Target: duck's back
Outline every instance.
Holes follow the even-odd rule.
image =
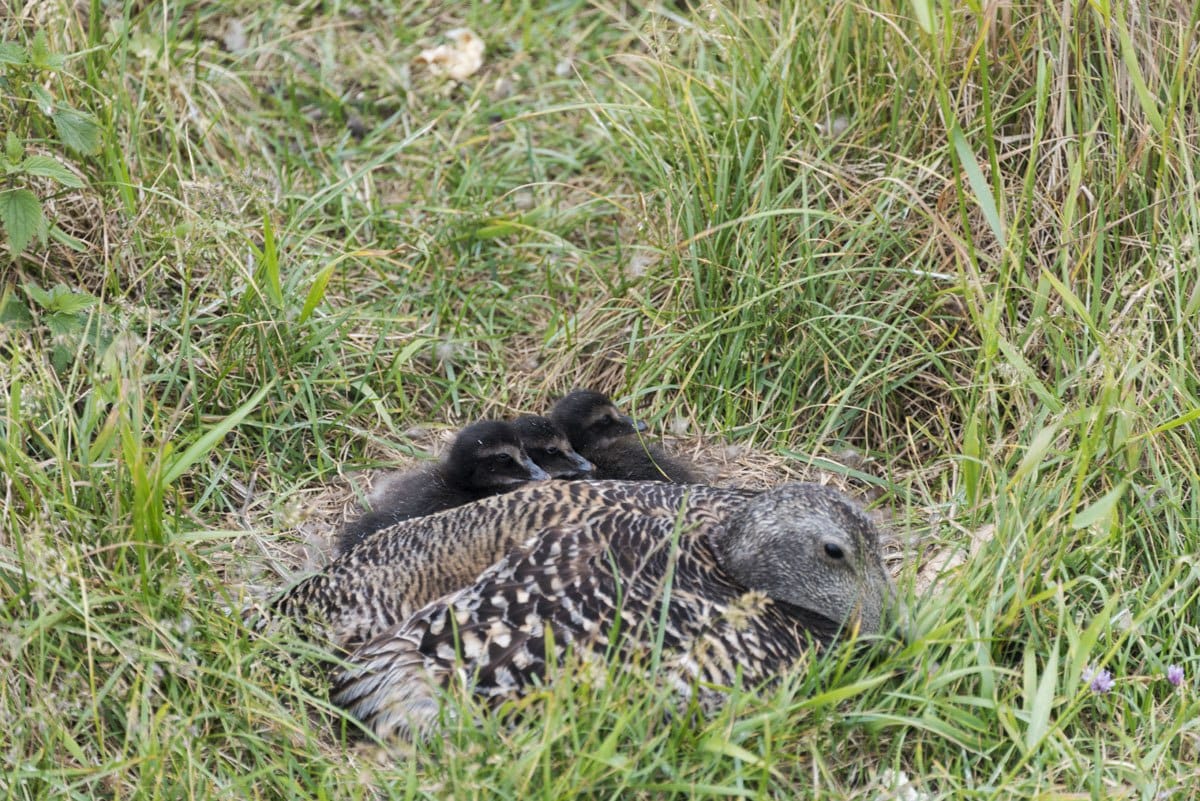
[[[450,486],[436,468],[428,468],[392,477],[371,502],[371,509],[343,526],[338,536],[336,549],[339,554],[345,553],[372,534],[401,522],[438,513],[476,500],[482,495]]]
[[[738,510],[755,492],[661,483],[586,482],[551,482],[532,485],[430,516],[405,521],[374,533],[319,572],[289,589],[272,606],[272,612],[312,624],[331,645],[347,650],[367,641],[441,596],[472,584],[478,576],[514,549],[547,529],[566,528],[602,518],[606,526],[619,528],[631,521],[664,520],[673,525],[677,518],[688,521],[721,518]],[[689,499],[682,517],[679,509]]]
[[[596,479],[673,482],[679,484],[695,484],[703,479],[697,472],[682,461],[667,454],[663,448],[644,441],[635,436],[629,436],[604,445],[587,448],[581,454],[596,466]]]

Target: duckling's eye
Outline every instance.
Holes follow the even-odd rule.
[[[844,558],[844,553],[841,547],[836,544],[830,542],[824,543],[824,550],[828,557],[836,560],[840,560]]]

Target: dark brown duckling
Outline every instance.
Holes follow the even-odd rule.
[[[433,514],[486,497],[509,491],[529,482],[549,479],[550,475],[533,461],[523,447],[517,428],[512,424],[500,421],[478,421],[461,430],[445,455],[436,465],[401,474],[388,482],[372,505],[372,510],[346,525],[339,534],[336,551],[344,554],[372,533],[404,520]]]
[[[667,481],[677,483],[702,483],[703,477],[699,471],[684,461],[670,456],[658,445],[645,441],[639,434],[646,426],[621,413],[609,398],[601,393],[589,390],[575,390],[556,402],[549,414],[550,419],[564,431],[576,451],[595,465],[594,479],[641,480]]]
[[[513,422],[525,450],[533,461],[553,478],[569,480],[591,478],[595,471],[595,466],[575,451],[565,433],[547,417],[532,415],[523,415]]]

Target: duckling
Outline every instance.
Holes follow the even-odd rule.
[[[387,482],[371,511],[344,526],[338,537],[336,553],[346,553],[371,534],[403,520],[432,514],[492,495],[509,491],[527,482],[547,480],[551,476],[532,460],[523,448],[518,430],[511,424],[500,421],[478,421],[462,429],[441,461],[434,466],[402,474]]]
[[[659,446],[645,441],[637,435],[646,429],[644,424],[622,414],[607,396],[591,390],[575,390],[557,401],[548,415],[567,435],[575,450],[596,465],[595,479],[668,481],[676,483],[698,483],[703,480],[699,472],[682,460],[671,457]]]
[[[523,415],[513,421],[524,448],[534,462],[548,473],[551,478],[572,479],[590,478],[595,469],[594,465],[575,451],[564,432],[548,418],[535,415]]]
[[[757,686],[779,678],[809,648],[831,642],[844,633],[879,633],[895,605],[895,589],[883,566],[876,527],[855,503],[832,489],[812,484],[786,484],[748,499],[736,491],[658,483],[596,482],[534,485],[414,524],[457,518],[458,531],[481,542],[523,541],[470,582],[406,617],[351,653],[335,676],[332,697],[380,737],[406,739],[428,735],[437,724],[439,693],[457,683],[491,706],[522,697],[530,688],[546,681],[570,653],[589,664],[612,657],[619,670],[646,671],[654,648],[661,646],[660,677],[710,709],[724,698],[718,687]],[[405,537],[398,527],[369,543],[379,555]]]

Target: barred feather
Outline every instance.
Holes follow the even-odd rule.
[[[718,518],[736,511],[756,493],[742,490],[619,482],[553,482],[529,486],[430,516],[401,522],[376,532],[316,574],[305,579],[282,594],[268,609],[268,618],[289,618],[304,624],[315,637],[337,649],[350,650],[400,622],[431,601],[474,582],[481,573],[531,537],[550,528],[576,525],[620,511],[637,519],[675,519],[685,496],[691,496],[696,513]]]

